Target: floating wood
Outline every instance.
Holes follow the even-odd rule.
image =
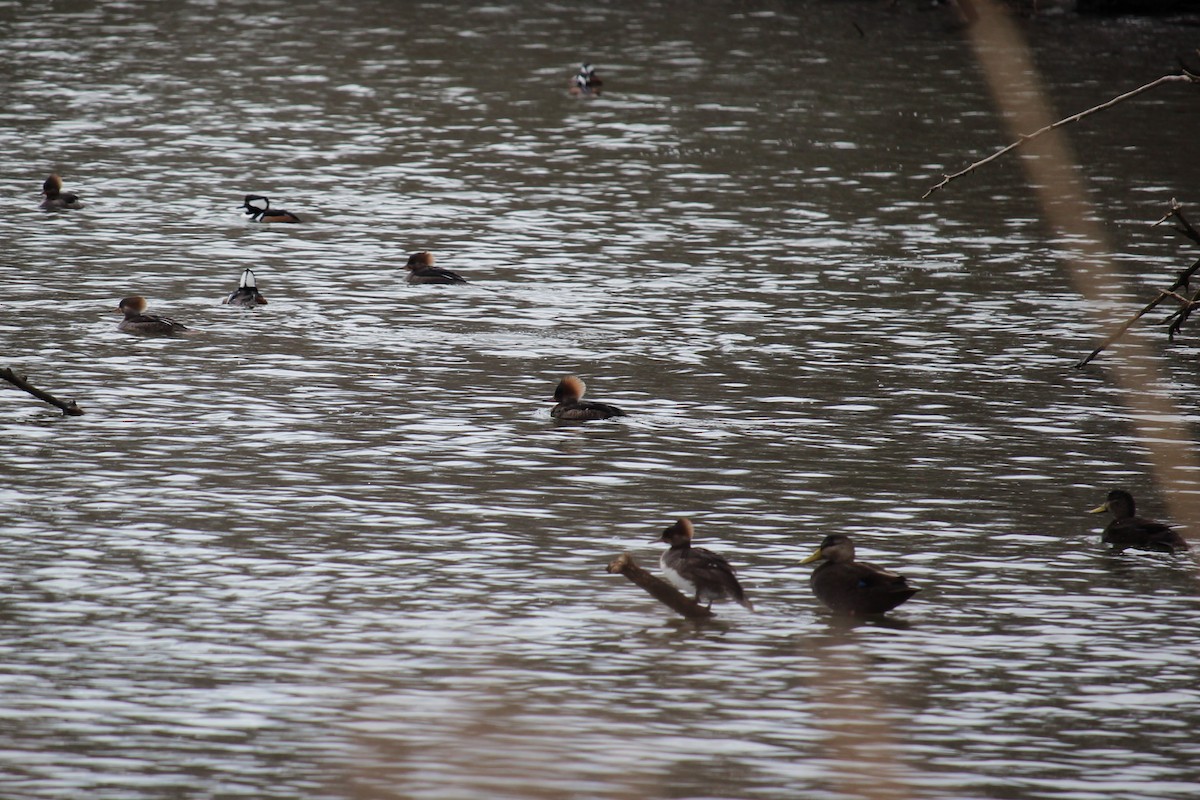
[[[29,384],[23,376],[19,376],[10,368],[0,368],[0,378],[7,381],[18,388],[47,403],[61,409],[64,415],[83,415],[83,411],[74,400],[68,401],[63,401]]]
[[[630,554],[624,553],[615,558],[607,567],[607,572],[614,574],[619,573],[680,615],[690,620],[712,619],[716,615],[707,607],[700,604],[680,592],[672,585],[638,566]]]

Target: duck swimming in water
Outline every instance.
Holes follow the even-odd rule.
[[[129,333],[147,336],[174,336],[189,330],[186,326],[165,317],[143,313],[148,305],[144,297],[138,296],[131,296],[121,300],[115,313],[124,313],[124,319],[118,324],[118,330]]]
[[[575,375],[569,375],[562,378],[557,386],[553,396],[557,403],[551,411],[551,417],[568,420],[596,420],[628,415],[624,411],[612,405],[581,400],[587,388],[583,381]]]
[[[735,570],[725,558],[704,548],[692,547],[693,525],[689,519],[681,518],[662,532],[659,540],[671,546],[660,558],[660,567],[669,581],[686,594],[693,594],[696,602],[710,605],[715,600],[730,599],[753,611],[753,605],[746,597],[743,589],[736,577]]]
[[[42,193],[44,198],[39,207],[46,210],[79,209],[83,207],[79,200],[78,196],[72,193],[62,193],[62,180],[58,174],[52,174],[44,181]]]
[[[603,81],[595,72],[595,68],[590,63],[582,63],[578,74],[570,80],[569,88],[570,94],[575,96],[590,95],[600,95]]]
[[[1094,513],[1111,512],[1114,516],[1102,533],[1102,542],[1109,544],[1118,552],[1131,548],[1173,553],[1177,550],[1189,550],[1189,545],[1181,535],[1166,524],[1136,516],[1136,506],[1134,498],[1128,491],[1116,489],[1109,492],[1104,503],[1090,512]]]
[[[252,217],[253,221],[265,223],[297,223],[301,222],[300,218],[292,212],[280,209],[271,209],[269,197],[257,195],[246,195],[242,206],[245,210],[245,214]]]
[[[905,578],[869,563],[856,561],[854,545],[849,536],[837,534],[826,537],[815,552],[803,560],[802,564],[823,561],[813,572],[809,583],[818,601],[836,613],[855,615],[867,615],[882,614],[900,605],[916,594],[919,590],[909,586]]]
[[[264,305],[268,303],[265,297],[257,289],[255,276],[251,269],[247,268],[243,272],[240,278],[238,288],[225,299],[222,303],[243,307],[254,307],[258,305]]]
[[[407,283],[416,285],[427,284],[464,284],[468,282],[455,272],[435,266],[435,255],[427,250],[411,254],[405,267],[409,272]]]

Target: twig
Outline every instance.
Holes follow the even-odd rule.
[[[1172,229],[1183,235],[1195,243],[1200,244],[1200,234],[1183,215],[1182,211],[1183,207],[1175,198],[1171,198],[1171,209],[1157,222],[1152,227],[1160,225],[1173,218],[1180,224],[1172,225]]]
[[[607,572],[614,574],[619,573],[679,614],[690,620],[700,620],[713,618],[715,614],[708,608],[687,597],[670,584],[655,576],[636,564],[632,556],[627,552],[616,557],[607,567]]]
[[[1160,291],[1159,295],[1124,323],[1085,358],[1076,364],[1075,368],[1082,368],[1118,339],[1141,317],[1153,309],[1167,298],[1174,298],[1186,304],[1192,302],[1176,293],[1179,288],[1187,285],[1191,278],[1200,268],[1200,259],[1179,275],[1169,289]],[[1182,310],[1189,310],[1189,305],[1184,305]],[[1174,314],[1168,320],[1173,319]]]
[[[1106,102],[1048,125],[1030,134],[1022,135],[1018,139],[989,156],[972,164],[953,174],[944,174],[942,181],[930,188],[921,198],[925,199],[954,180],[965,176],[1011,151],[1052,130],[1080,120],[1087,116],[1112,107],[1119,103],[1132,98],[1161,84],[1169,82],[1177,82],[1200,83],[1200,76],[1195,75],[1184,69],[1178,74],[1168,74],[1138,88],[1113,98]]]
[[[85,412],[73,401],[63,401],[29,384],[24,377],[18,375],[10,368],[0,368],[0,378],[27,392],[37,398],[62,410],[64,415],[81,415]]]
[[[1185,323],[1192,313],[1200,304],[1200,289],[1189,299],[1187,300],[1186,304],[1163,320],[1160,324],[1168,325],[1168,335],[1169,341],[1173,341],[1175,336]]]

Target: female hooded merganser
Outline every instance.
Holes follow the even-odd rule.
[[[240,278],[238,288],[225,299],[222,303],[244,307],[253,307],[257,305],[264,305],[268,303],[265,297],[257,289],[255,276],[251,269],[247,268],[243,272]]]
[[[254,221],[266,223],[301,223],[300,217],[291,212],[279,209],[271,209],[269,198],[257,195],[245,195],[243,206],[245,214],[252,217]]]
[[[600,95],[603,82],[595,72],[595,68],[590,63],[583,63],[578,73],[570,82],[570,95]]]
[[[882,614],[900,605],[920,591],[908,585],[904,577],[868,563],[855,561],[855,548],[849,536],[837,534],[826,537],[815,552],[803,560],[802,564],[823,561],[813,572],[810,578],[811,588],[819,601],[834,612],[853,615],[865,615]]]
[[[1189,546],[1183,537],[1166,524],[1136,516],[1136,507],[1134,498],[1128,491],[1116,489],[1109,492],[1105,502],[1090,513],[1112,512],[1114,518],[1103,531],[1102,541],[1112,545],[1118,552],[1130,548],[1173,553],[1178,549],[1187,550]]]
[[[464,284],[468,282],[455,272],[434,266],[435,258],[431,252],[423,251],[410,255],[405,268],[410,271],[406,281],[410,284]]]
[[[660,565],[668,580],[685,593],[693,593],[697,603],[706,603],[709,607],[714,600],[730,599],[753,611],[753,605],[746,597],[733,568],[725,558],[704,548],[692,547],[693,525],[689,519],[681,518],[661,533],[660,540],[669,544],[671,548],[660,557]]]
[[[83,207],[79,200],[78,196],[72,193],[62,193],[62,181],[60,176],[52,173],[44,182],[42,192],[44,199],[39,208],[49,210],[72,209],[79,209]]]
[[[121,300],[115,313],[124,313],[124,319],[118,326],[118,330],[129,333],[150,336],[170,336],[179,334],[188,330],[185,326],[170,319],[162,316],[144,314],[148,302],[142,296],[131,296]]]
[[[628,415],[624,411],[612,405],[581,400],[587,388],[583,381],[575,375],[569,375],[562,378],[557,386],[553,396],[557,403],[551,411],[551,417],[569,420],[595,420]]]

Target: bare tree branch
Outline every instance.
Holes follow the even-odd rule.
[[[1048,125],[1030,134],[1021,135],[1019,139],[985,158],[976,162],[953,174],[944,174],[942,180],[928,190],[921,198],[925,199],[954,180],[965,176],[1011,151],[1052,130],[1080,120],[1092,114],[1109,108],[1165,83],[1172,82],[1200,83],[1200,77],[1183,68],[1180,73],[1164,75],[1153,81],[1138,88],[1113,98],[1106,102]]]
[[[1183,215],[1183,206],[1174,198],[1172,198],[1170,210],[1152,226],[1158,226],[1172,219],[1176,220],[1177,224],[1171,225],[1172,229],[1183,235],[1195,243],[1200,244],[1200,234]]]
[[[713,618],[715,614],[707,607],[684,595],[673,586],[638,566],[630,554],[625,553],[616,557],[607,567],[607,572],[621,574],[677,613],[690,620],[701,620]]]
[[[73,401],[63,401],[29,384],[23,376],[19,376],[10,368],[0,368],[0,378],[23,390],[37,398],[62,410],[64,415],[81,415],[85,412]]]

